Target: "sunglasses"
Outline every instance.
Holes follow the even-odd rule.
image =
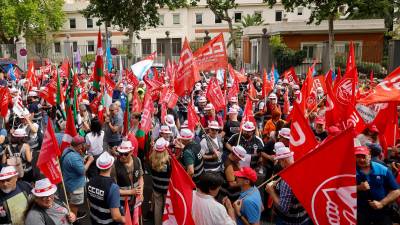
[[[120,157],[121,156],[126,156],[130,155],[130,152],[126,152],[128,153],[118,153]]]

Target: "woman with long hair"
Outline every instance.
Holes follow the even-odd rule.
[[[167,193],[171,174],[171,165],[169,151],[168,153],[167,148],[170,143],[163,138],[159,138],[156,142],[153,150],[149,158],[150,167],[152,176],[153,184],[153,200],[154,222],[155,225],[162,225],[162,218],[164,207],[165,197]]]
[[[86,144],[88,147],[88,155],[92,155],[96,161],[103,151],[103,146],[104,132],[102,129],[102,125],[100,121],[96,118],[93,118],[90,124],[90,131],[85,137]],[[87,171],[87,175],[89,179],[94,176],[98,174],[98,170],[95,164],[94,163],[89,166],[89,167]]]

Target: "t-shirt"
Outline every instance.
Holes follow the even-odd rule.
[[[101,154],[103,151],[103,145],[104,131],[101,131],[100,135],[95,135],[91,132],[87,134],[85,138],[86,140],[86,144],[90,145],[88,152],[89,153],[95,156]]]
[[[197,191],[193,191],[192,210],[192,215],[195,222],[196,220],[196,225],[234,225],[235,223],[229,216],[224,206],[216,201],[211,195],[204,194]]]
[[[119,186],[117,184],[113,183],[110,188],[109,193],[107,197],[107,201],[109,209],[110,208],[119,208],[120,206],[120,201]]]
[[[238,121],[234,121],[228,120],[225,124],[223,130],[225,133],[225,135],[224,138],[226,142],[233,134],[239,133],[240,129],[240,122]]]
[[[248,221],[251,224],[259,222],[260,220],[262,208],[262,202],[259,190],[255,187],[253,187],[246,191],[241,193],[239,199],[243,199],[242,206],[240,212]],[[238,217],[237,222],[238,225],[243,225],[242,220]]]
[[[65,225],[70,224],[67,219],[66,215],[68,215],[68,210],[64,207],[56,203],[54,203],[52,207],[48,209],[45,209],[45,211],[50,218],[52,219],[55,224],[60,225]],[[44,218],[39,211],[35,210],[30,210],[27,215],[26,219],[25,220],[25,225],[45,225],[45,222]]]
[[[117,142],[121,140],[121,135],[120,131],[114,132],[112,132],[111,128],[110,128],[108,123],[105,123],[105,137],[107,142]],[[109,119],[112,126],[118,126],[122,128],[123,124],[123,117],[118,113]]]

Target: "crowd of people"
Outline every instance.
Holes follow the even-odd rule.
[[[173,156],[177,159],[196,185],[193,195],[192,216],[196,225],[236,224],[240,225],[259,224],[266,221],[281,225],[313,224],[312,220],[292,191],[290,185],[275,175],[294,163],[294,152],[290,149],[291,123],[289,116],[293,104],[301,89],[302,79],[298,85],[281,77],[268,95],[261,97],[262,79],[260,74],[247,74],[248,81],[241,84],[239,95],[228,98],[226,109],[217,111],[206,95],[207,85],[213,74],[202,74],[202,80],[196,83],[191,94],[178,100],[178,104],[163,115],[161,105],[155,100],[151,131],[143,134],[140,124],[144,111],[134,111],[133,100],[137,95],[141,104],[147,89],[143,80],[136,86],[123,80],[118,80],[118,75],[106,74],[117,83],[112,94],[112,103],[104,112],[103,118],[99,118],[99,112],[94,112],[91,103],[95,101],[97,94],[85,74],[80,74],[80,93],[87,97],[78,102],[76,118],[76,130],[79,135],[69,138],[70,146],[62,150],[59,162],[63,177],[63,185],[54,185],[44,176],[36,165],[48,121],[52,122],[59,145],[66,140],[67,127],[62,105],[50,104],[40,96],[41,87],[47,86],[53,76],[43,76],[40,87],[28,87],[20,82],[11,82],[4,73],[0,75],[0,85],[8,88],[12,99],[5,117],[0,117],[0,149],[2,157],[0,176],[0,224],[77,224],[88,216],[92,224],[125,224],[126,200],[131,212],[144,201],[151,202],[150,215],[142,215],[144,220],[151,220],[156,225],[161,225],[171,174],[171,161]],[[399,182],[400,158],[399,145],[391,147],[385,155],[378,138],[379,130],[374,126],[369,126],[355,138],[355,151],[357,170],[357,224],[379,224],[386,225],[400,223],[399,212],[400,195]],[[341,132],[338,126],[325,126],[326,94],[321,89],[317,89],[318,106],[306,115],[317,141],[321,143]],[[199,120],[194,130],[187,125],[189,96],[191,96]],[[246,102],[251,100],[255,121],[243,121]],[[15,115],[12,108],[20,96],[26,110],[22,115]],[[256,98],[247,98],[250,83],[256,88]],[[148,197],[144,192],[145,187],[151,187],[152,193]],[[286,95],[289,101],[290,109],[285,111]],[[152,183],[145,182],[146,175],[151,177]],[[360,84],[360,88],[368,88],[368,83]],[[63,77],[61,83],[67,83],[67,77]],[[227,90],[233,84],[228,81]],[[90,213],[86,216],[85,207]],[[396,112],[400,114],[399,104]],[[266,185],[258,186],[266,181]]]

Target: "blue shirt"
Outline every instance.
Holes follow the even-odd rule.
[[[62,156],[61,157],[61,167],[64,179],[64,181],[67,192],[71,193],[79,188],[84,187],[85,185],[85,169],[83,159],[79,153],[74,150],[70,148],[66,148],[63,152]]]
[[[392,173],[388,167],[382,165],[376,162],[371,161],[371,169],[369,174],[364,174],[358,167],[356,177],[358,186],[362,182],[368,181],[370,187],[370,191],[357,191],[357,202],[358,210],[362,210],[362,212],[366,212],[375,214],[383,211],[374,210],[368,205],[368,200],[375,200],[379,201],[386,197],[390,191],[399,189],[399,186],[396,181]]]
[[[243,200],[240,212],[247,220],[250,224],[259,222],[260,220],[262,208],[262,202],[259,190],[255,187],[253,187],[246,191],[241,193],[239,199],[243,199]],[[237,224],[239,225],[243,225],[242,221],[239,217],[237,220]]]
[[[114,183],[113,183],[110,188],[107,198],[107,203],[109,208],[120,208],[120,196],[119,191],[120,189],[118,185]]]

